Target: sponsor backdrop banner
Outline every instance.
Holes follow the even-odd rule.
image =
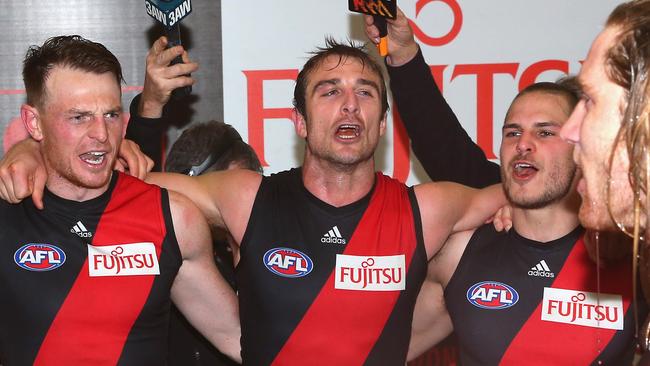
[[[568,72],[577,73],[590,44],[610,12],[620,1],[611,0],[539,1],[400,0],[398,4],[413,22],[417,39],[447,99],[471,137],[477,141],[491,159],[496,159],[500,142],[500,130],[505,111],[520,87],[534,81],[554,80]],[[302,155],[302,142],[295,137],[291,120],[293,80],[312,49],[324,43],[324,35],[331,35],[338,39],[366,41],[362,16],[348,12],[347,1],[295,1],[273,0],[250,2],[233,0],[222,2],[224,73],[224,113],[226,121],[234,124],[253,146],[267,165],[266,172],[275,172],[297,165]],[[389,124],[389,130],[376,157],[379,168],[388,174],[411,183],[427,180],[426,175],[415,166],[401,135]]]
[[[365,42],[362,16],[348,12],[346,0],[265,1],[213,0],[191,0],[192,13],[181,22],[183,39],[192,56],[201,66],[188,108],[179,112],[169,133],[170,142],[177,137],[180,129],[192,122],[218,119],[233,124],[255,149],[266,166],[265,173],[271,173],[298,165],[303,153],[303,143],[295,137],[292,122],[292,91],[298,70],[315,46],[323,44],[325,35]],[[567,73],[577,73],[590,43],[599,31],[607,15],[620,0],[473,1],[467,0],[400,0],[399,4],[413,23],[417,39],[445,96],[468,132],[493,160],[497,158],[500,141],[500,129],[507,107],[519,89],[536,80],[553,80]],[[123,100],[126,110],[130,101],[141,89],[144,77],[144,58],[151,43],[162,32],[144,11],[144,0],[0,0],[0,32],[5,35],[2,40],[0,71],[0,134],[4,148],[9,141],[25,135],[18,118],[20,105],[25,99],[21,74],[21,63],[28,46],[41,43],[50,36],[62,34],[77,34],[105,44],[121,60],[125,78]],[[393,126],[394,118],[390,115],[388,132],[376,156],[379,168],[387,173],[411,184],[428,179],[411,156],[403,132]],[[455,358],[453,348],[439,347],[421,358],[420,364],[449,364]]]
[[[41,44],[51,36],[66,34],[78,34],[107,46],[120,59],[124,75],[123,101],[126,111],[131,100],[141,89],[144,78],[145,56],[152,42],[163,33],[162,28],[146,13],[144,0],[21,0],[0,0],[0,34],[5,35],[1,41],[0,86],[0,135],[4,148],[9,141],[24,135],[24,129],[18,119],[20,106],[25,100],[21,72],[24,55],[30,45]],[[169,134],[171,141],[179,134],[178,129],[192,121],[203,121],[211,119],[223,119],[221,53],[221,2],[210,0],[189,0],[192,11],[181,23],[181,31],[184,44],[188,47],[192,58],[201,64],[201,70],[195,74],[199,80],[193,88],[194,95],[189,98],[191,106],[178,113]],[[0,149],[1,156],[5,149]]]
[[[347,11],[347,1],[293,1],[271,0],[255,2],[235,1],[191,0],[192,13],[181,22],[183,37],[193,59],[201,64],[190,106],[176,115],[169,133],[170,142],[177,137],[181,128],[192,122],[219,119],[233,124],[255,149],[266,166],[264,171],[271,173],[297,165],[303,153],[303,144],[293,133],[291,100],[294,81],[298,70],[315,46],[322,45],[325,35],[365,42],[362,16]],[[500,141],[500,127],[507,107],[519,88],[535,80],[553,80],[567,73],[576,73],[591,41],[618,0],[532,1],[501,0],[497,2],[450,0],[401,0],[399,5],[413,22],[417,39],[447,99],[468,132],[493,160],[497,158]],[[41,43],[51,35],[76,33],[105,44],[120,58],[125,74],[124,99],[125,107],[141,88],[144,76],[144,58],[149,45],[162,32],[144,10],[144,1],[54,0],[32,0],[20,1],[0,0],[3,11],[0,27],[4,35],[0,73],[0,133],[4,148],[9,141],[24,133],[17,118],[24,95],[21,74],[21,62],[28,45]],[[410,184],[428,180],[410,154],[403,132],[394,128],[392,112],[388,132],[376,155],[379,169]]]

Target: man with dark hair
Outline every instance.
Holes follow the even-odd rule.
[[[576,145],[574,159],[583,172],[583,176],[578,185],[578,191],[583,199],[580,209],[580,221],[587,227],[599,230],[621,230],[634,238],[634,254],[640,253],[639,265],[641,282],[646,298],[650,298],[650,247],[647,240],[650,230],[648,223],[648,188],[650,184],[648,163],[650,162],[649,143],[650,130],[649,87],[648,78],[650,74],[650,0],[636,0],[623,3],[616,7],[610,15],[603,30],[594,41],[580,72],[579,79],[583,94],[580,102],[562,131],[562,136]],[[649,319],[647,318],[639,335],[644,352],[650,349]],[[647,351],[643,362],[649,357]]]
[[[42,364],[94,365],[105,364],[166,364],[167,324],[171,299],[196,327],[234,359],[239,359],[239,328],[236,297],[210,260],[210,238],[208,224],[195,206],[180,194],[165,191],[113,170],[124,132],[121,98],[121,68],[115,57],[101,45],[76,36],[62,36],[49,39],[40,47],[32,47],[26,55],[24,72],[29,103],[21,106],[21,117],[31,137],[18,147],[41,154],[46,171],[45,209],[40,210],[29,200],[16,205],[0,202],[0,237],[5,244],[1,246],[0,290],[5,295],[0,303],[0,350],[3,365]],[[1,175],[6,183],[7,171],[2,170]]]
[[[506,114],[502,137],[500,173],[508,199],[513,207],[513,229],[508,233],[496,233],[491,225],[451,236],[443,248],[430,263],[428,275],[419,296],[414,316],[413,334],[409,357],[415,357],[456,328],[462,364],[518,364],[539,360],[553,364],[630,363],[632,359],[634,330],[631,302],[632,280],[629,262],[610,263],[608,268],[599,268],[590,260],[582,236],[583,230],[577,223],[576,165],[571,161],[572,147],[559,139],[559,130],[578,102],[576,81],[569,77],[556,83],[543,82],[530,85],[517,95]],[[388,23],[391,49],[386,60],[391,78],[391,88],[416,153],[428,173],[434,178],[453,179],[480,186],[500,178],[493,173],[499,166],[488,161],[480,150],[468,137],[436,86],[403,13],[399,10],[397,19]],[[609,318],[598,319],[594,305],[615,309],[619,323],[613,328]],[[590,310],[576,315],[575,319],[566,318],[568,304]],[[368,36],[376,41],[377,31],[370,17],[366,17]],[[542,343],[535,338],[547,334]],[[446,165],[450,159],[455,163],[453,167]],[[597,277],[605,279],[598,286]],[[441,146],[431,141],[442,141]]]
[[[479,191],[449,183],[429,183],[410,188],[375,171],[373,153],[386,128],[385,88],[380,68],[357,47],[330,42],[319,51],[299,82],[304,82],[304,111],[296,114],[295,130],[306,142],[304,166],[267,177],[245,170],[215,172],[192,177],[174,174],[150,174],[148,180],[169,188],[181,190],[197,204],[212,225],[226,228],[241,247],[241,258],[237,270],[242,328],[242,357],[245,364],[286,364],[300,362],[307,364],[403,364],[406,358],[414,302],[425,274],[427,260],[435,254],[450,234],[479,226],[506,202],[501,189],[498,185]],[[331,350],[333,338],[339,345],[329,352],[322,352],[325,345]],[[11,193],[10,200],[20,199]]]
[[[326,38],[326,47],[320,47],[315,51],[311,53],[312,57],[305,63],[296,80],[296,85],[294,89],[294,107],[299,114],[305,116],[307,110],[306,101],[308,81],[313,71],[318,68],[324,60],[333,55],[339,58],[339,62],[343,62],[345,59],[350,58],[358,60],[363,68],[368,67],[371,72],[379,76],[381,83],[377,85],[380,99],[381,99],[381,113],[384,114],[388,111],[388,102],[385,82],[382,69],[364,50],[358,47],[350,46],[339,44],[332,38]],[[334,67],[341,65],[339,64]]]
[[[214,171],[226,170],[235,167],[255,171],[262,174],[262,168],[258,158],[252,148],[242,140],[240,135],[231,125],[217,121],[207,121],[209,122],[195,124],[186,129],[172,147],[165,163],[165,171],[185,174],[193,176]]]
[[[242,170],[214,173],[192,178],[171,175],[151,176],[152,181],[171,187],[180,187],[199,204],[209,221],[227,227],[241,248],[241,259],[237,271],[243,332],[242,345],[244,362],[259,364],[302,362],[312,364],[363,363],[373,364],[404,363],[413,303],[424,274],[424,265],[449,233],[466,226],[476,226],[504,201],[496,187],[480,193],[447,184],[425,185],[412,190],[374,171],[373,153],[385,127],[385,89],[379,67],[358,48],[328,42],[307,64],[297,80],[296,104],[298,111],[295,130],[307,143],[303,167],[266,177]],[[343,343],[335,352],[319,352],[334,336]],[[362,274],[376,273],[360,284]]]
[[[540,82],[527,87],[518,94],[506,114],[500,151],[501,173],[505,192],[512,207],[512,230],[498,233],[490,223],[478,229],[452,235],[443,248],[430,262],[427,279],[419,296],[414,317],[410,357],[415,357],[446,337],[454,329],[458,340],[460,359],[463,365],[520,364],[536,359],[555,364],[631,364],[634,353],[634,324],[631,269],[627,261],[599,269],[591,259],[583,242],[584,229],[578,224],[577,209],[580,200],[574,187],[577,180],[576,166],[572,159],[573,148],[559,137],[559,132],[579,98],[562,85]],[[542,342],[533,341],[541,334],[551,335]]]
[[[50,38],[44,46],[31,46],[28,50],[23,65],[23,76],[27,97],[27,104],[42,107],[47,97],[46,83],[47,77],[51,72],[52,64],[73,69],[78,69],[97,74],[111,73],[119,86],[123,81],[123,77],[120,64],[116,57],[101,44],[90,41],[78,36],[68,36]],[[84,50],[79,54],[76,49],[69,47],[73,43]]]
[[[160,171],[163,159],[163,135],[169,119],[168,103],[174,88],[192,84],[195,80],[188,73],[196,72],[198,65],[190,60],[188,55],[181,46],[165,48],[167,40],[164,36],[154,42],[146,57],[146,72],[143,92],[134,98],[130,106],[131,113],[126,137],[139,144],[143,151],[154,158],[154,170]],[[195,176],[213,171],[239,168],[262,172],[262,167],[252,148],[242,140],[239,134],[233,127],[222,122],[210,121],[189,126],[175,142],[165,162],[165,171]],[[169,346],[169,365],[231,365],[235,363],[220,352],[194,328],[177,309],[173,306],[170,321]],[[221,228],[212,227],[214,260],[220,272],[233,288],[235,288],[234,262],[238,255],[238,249],[231,236]],[[171,61],[180,54],[185,63],[172,65]]]
[[[216,121],[210,121],[192,125],[184,131],[171,148],[165,163],[165,171],[174,172],[195,176],[214,171],[233,169],[246,169],[262,173],[262,167],[253,149],[242,140],[238,132],[230,125]],[[230,365],[235,363],[229,360],[196,331],[175,307],[170,320],[169,365]],[[214,259],[220,272],[233,288],[236,290],[234,266],[239,259],[238,247],[230,234],[222,229],[213,226],[212,230]]]

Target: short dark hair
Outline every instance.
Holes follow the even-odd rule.
[[[23,64],[23,76],[27,97],[27,103],[33,106],[42,106],[46,97],[45,84],[51,70],[56,66],[67,67],[97,74],[109,73],[113,74],[118,85],[122,84],[123,78],[120,64],[116,57],[106,47],[99,43],[93,42],[77,35],[51,37],[41,46],[32,45],[27,52]]]
[[[237,163],[243,168],[262,173],[262,168],[258,158],[252,148],[242,140],[239,134],[231,125],[221,122],[212,120],[204,123],[195,124],[186,129],[173,145],[167,158],[165,165],[165,171],[187,174],[194,168],[192,176],[211,171],[226,170],[231,163]]]
[[[369,67],[372,72],[379,76],[380,80],[380,95],[382,106],[382,116],[388,109],[388,103],[386,85],[382,68],[367,52],[365,46],[349,41],[347,45],[338,42],[330,37],[325,38],[325,47],[318,47],[316,51],[310,52],[313,56],[307,61],[298,75],[294,92],[294,98],[293,103],[295,108],[302,116],[306,118],[306,90],[310,75],[324,60],[331,56],[335,56],[339,58],[339,62],[337,66],[344,62],[347,58],[352,58],[357,60],[365,67]]]
[[[534,83],[521,90],[513,100],[506,114],[506,119],[509,114],[512,106],[519,98],[527,94],[537,92],[561,96],[567,103],[570,109],[567,112],[567,116],[570,115],[580,99],[580,86],[575,76],[569,76],[558,79],[556,82],[540,82]]]

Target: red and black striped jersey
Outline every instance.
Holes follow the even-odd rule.
[[[597,270],[595,263],[589,258],[582,240],[584,231],[580,226],[564,237],[546,243],[542,243],[524,238],[513,229],[506,233],[499,233],[489,224],[478,229],[471,238],[454,274],[445,290],[445,301],[453,322],[459,345],[462,365],[587,365],[591,364],[620,365],[630,364],[633,356],[635,327],[633,314],[631,260]]]
[[[44,210],[37,210],[29,199],[15,205],[0,202],[0,237],[3,243],[0,247],[0,320],[0,352],[3,365],[160,365],[165,363],[171,286],[182,260],[173,230],[167,192],[117,172],[112,178],[107,192],[94,199],[82,202],[66,200],[45,191]]]
[[[237,270],[242,328],[242,355],[244,364],[259,365],[277,364],[338,365],[373,365],[404,364],[408,347],[414,303],[425,275],[427,261],[421,233],[419,212],[413,191],[402,184],[381,174],[377,174],[373,190],[359,201],[342,207],[333,207],[313,196],[303,185],[300,168],[263,178],[241,246],[241,258]]]

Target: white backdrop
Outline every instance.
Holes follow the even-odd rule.
[[[520,86],[534,81],[554,80],[568,72],[576,74],[590,44],[611,11],[621,0],[547,0],[541,1],[523,0],[402,0],[398,4],[419,30],[416,38],[429,64],[436,65],[445,96],[468,132],[492,159],[497,157],[500,140],[500,129],[505,112]],[[299,165],[303,153],[302,142],[296,138],[290,118],[293,85],[298,70],[308,57],[307,52],[324,43],[324,35],[331,35],[338,39],[366,40],[361,16],[347,12],[347,1],[317,0],[292,1],[272,0],[250,2],[234,0],[222,1],[222,16],[224,120],[234,125],[268,165],[264,172],[271,173]],[[403,149],[396,148],[391,119],[389,131],[376,156],[379,169],[411,184],[429,179]]]

